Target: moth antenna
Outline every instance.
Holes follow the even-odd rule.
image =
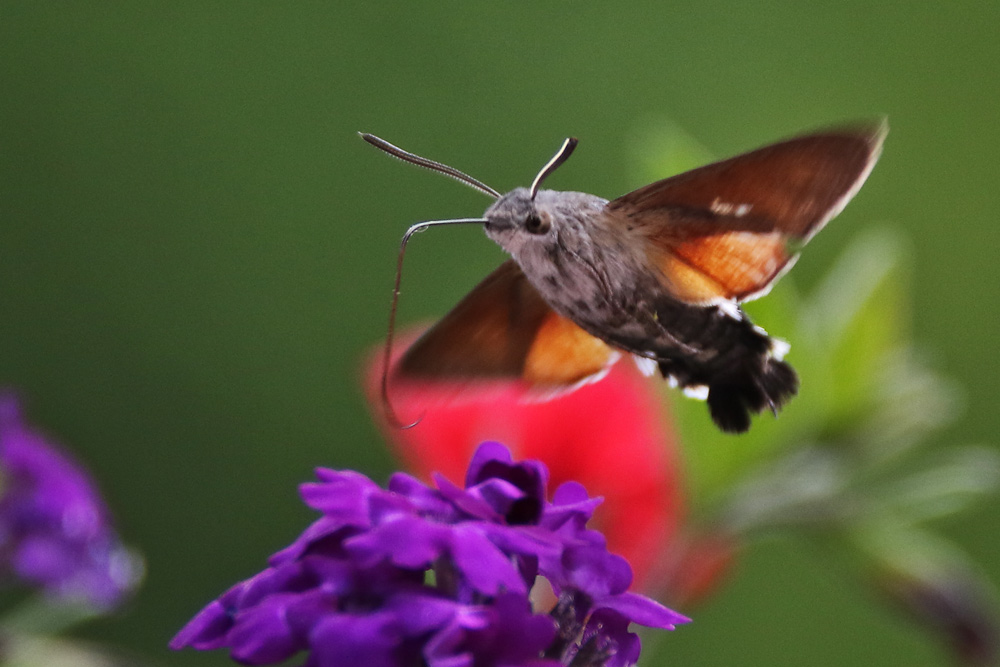
[[[425,412],[413,422],[408,424],[403,423],[398,417],[392,405],[389,395],[389,373],[395,329],[395,324],[399,298],[403,264],[406,247],[410,239],[415,233],[424,231],[431,227],[436,226],[462,224],[486,224],[486,220],[482,218],[462,218],[454,219],[421,222],[413,225],[407,230],[402,239],[399,251],[389,318],[388,328],[383,358],[383,371],[381,381],[381,398],[386,419],[394,427],[400,429],[408,429],[417,425],[424,417]]]
[[[539,188],[544,180],[570,157],[578,142],[576,138],[571,138],[566,139],[559,150],[543,167],[534,179],[530,188],[530,194],[531,200],[534,200]]]
[[[386,153],[400,160],[446,175],[495,199],[499,199],[501,194],[494,189],[478,180],[452,167],[417,155],[406,151],[372,134],[359,132],[362,139]]]

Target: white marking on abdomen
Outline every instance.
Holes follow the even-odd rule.
[[[684,387],[682,391],[687,397],[698,400],[706,400],[709,393],[709,387],[706,385],[689,385],[691,386]]]
[[[658,362],[654,359],[634,354],[633,353],[632,357],[635,364],[639,371],[645,376],[650,377],[654,375],[658,367]]]

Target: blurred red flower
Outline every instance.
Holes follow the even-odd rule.
[[[425,480],[438,471],[455,483],[461,483],[467,463],[479,442],[495,440],[510,448],[516,459],[540,459],[548,465],[553,487],[570,479],[581,483],[593,494],[605,498],[594,517],[595,526],[607,535],[610,550],[627,558],[635,574],[633,588],[661,588],[665,583],[663,567],[676,568],[678,555],[668,556],[666,550],[676,536],[684,507],[679,455],[666,410],[648,380],[627,359],[615,364],[604,379],[542,401],[522,383],[508,380],[483,383],[399,380],[390,385],[390,400],[400,419],[420,422],[406,430],[387,424],[380,398],[381,354],[372,354],[365,368],[369,404],[377,421],[406,468]]]

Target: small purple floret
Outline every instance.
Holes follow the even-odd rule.
[[[599,501],[589,498],[581,485],[568,482],[555,491],[552,502],[546,501],[547,469],[538,461],[514,462],[506,447],[486,442],[473,455],[464,490],[438,477],[436,490],[401,472],[393,476],[386,490],[353,471],[317,470],[318,481],[300,487],[305,503],[323,514],[293,544],[271,557],[268,569],[230,589],[193,618],[171,642],[171,648],[230,649],[233,660],[250,665],[274,664],[304,652],[307,667],[346,665],[457,667],[555,667],[565,665],[622,667],[636,663],[640,650],[638,637],[628,630],[630,622],[667,629],[689,620],[647,598],[627,592],[633,573],[625,560],[607,552],[603,535],[585,527]],[[529,596],[537,574],[548,580],[559,599],[553,610],[534,610]]]
[[[103,611],[117,605],[137,582],[139,569],[137,559],[121,543],[111,524],[109,513],[91,479],[79,464],[40,433],[23,422],[17,400],[9,394],[0,393],[0,566],[27,584],[40,587],[49,595],[60,600],[82,602]]]

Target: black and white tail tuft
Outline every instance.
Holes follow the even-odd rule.
[[[768,409],[776,413],[786,401],[797,393],[799,382],[797,374],[788,363],[767,355],[759,368],[742,368],[741,372],[718,379],[710,384],[707,402],[712,419],[721,430],[730,433],[742,433],[749,429],[751,422],[751,413],[758,414]]]

